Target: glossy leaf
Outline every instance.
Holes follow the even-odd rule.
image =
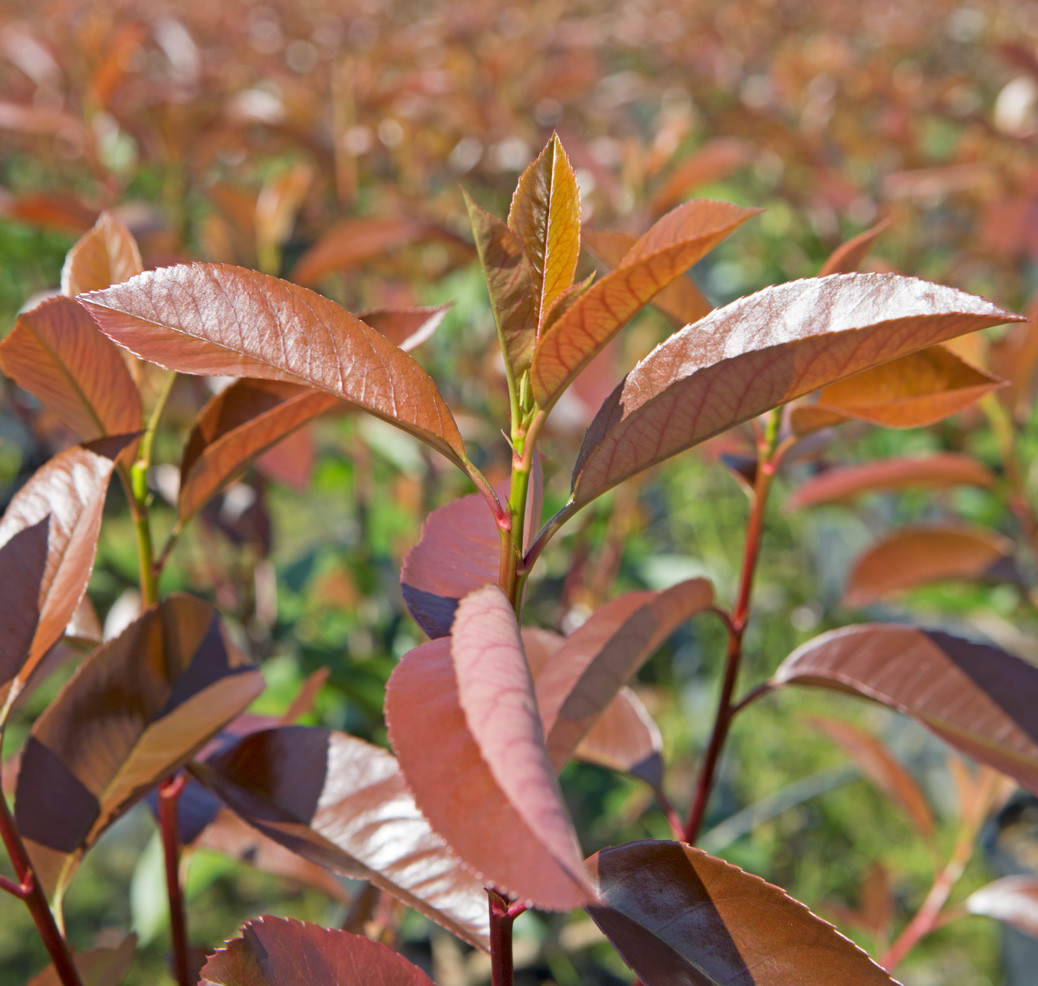
[[[46,463],[16,492],[0,522],[0,570],[8,596],[3,611],[0,640],[0,694],[3,698],[0,723],[5,722],[13,702],[49,649],[62,635],[82,599],[92,569],[108,484],[118,456],[130,441],[124,435],[65,450]]]
[[[77,241],[67,255],[61,274],[61,294],[71,296],[121,283],[142,272],[143,264],[137,243],[125,225],[109,212],[102,212],[93,227]]]
[[[865,606],[893,593],[944,580],[1015,582],[1021,579],[1013,561],[1014,546],[1012,540],[985,529],[969,529],[951,525],[934,526],[900,530],[879,542],[858,558],[849,576],[843,602],[852,608]]]
[[[476,946],[487,949],[487,904],[480,885],[432,830],[416,806],[394,757],[387,751],[345,734],[314,727],[287,726],[253,733],[223,752],[191,767],[194,773],[243,819],[271,839],[312,861],[355,878],[367,879]]]
[[[1034,938],[1038,938],[1038,876],[1007,876],[992,882],[972,893],[965,901],[965,908],[971,913],[995,918]]]
[[[437,306],[404,308],[383,308],[364,311],[356,315],[360,320],[383,336],[394,345],[409,353],[433,336],[451,307],[446,304]]]
[[[747,986],[831,986],[848,982],[861,986],[890,986],[894,981],[858,947],[779,888],[686,844],[646,840],[602,850],[588,861],[603,903],[586,909],[645,986],[729,986],[736,983]]]
[[[325,929],[313,924],[266,915],[243,924],[241,936],[230,941],[209,958],[201,971],[200,986],[361,986],[433,986],[432,981],[419,969],[384,944],[345,931]]]
[[[31,393],[82,440],[87,441],[103,436],[129,433],[141,429],[141,404],[137,389],[118,349],[103,335],[83,308],[71,299],[56,296],[19,316],[14,328],[0,344],[0,369],[21,387]]]
[[[866,624],[835,630],[813,639],[787,657],[771,680],[774,687],[792,684],[817,686],[859,694],[907,714],[961,752],[1012,777],[1023,786],[1038,794],[1038,732],[1033,711],[1038,698],[1038,669],[996,647],[909,626]]]
[[[184,373],[254,377],[307,385],[342,399],[405,430],[460,464],[464,459],[463,443],[452,415],[432,380],[411,357],[329,299],[285,281],[226,265],[188,264],[147,272],[122,285],[81,296],[80,300],[108,336],[140,357]]]
[[[819,276],[824,276],[841,273],[852,273],[858,270],[863,259],[867,256],[876,240],[892,224],[888,218],[883,220],[844,243],[831,253],[819,271]]]
[[[153,786],[172,773],[263,690],[262,678],[230,641],[208,604],[188,596],[175,596],[145,611],[128,629],[93,653],[34,725],[26,745],[16,791],[15,818],[47,892],[64,889],[88,846],[116,819]]]
[[[572,499],[577,506],[588,502],[626,478],[739,423],[846,376],[953,336],[1019,317],[974,296],[900,275],[852,274],[797,281],[763,290],[715,311],[670,337],[635,367],[599,411],[586,434],[574,471]]]
[[[665,286],[677,278],[739,225],[758,212],[725,203],[697,200],[680,205],[660,219],[633,245],[617,268],[590,287],[539,339],[531,367],[532,393],[543,408],[550,406],[581,369],[630,318]]]

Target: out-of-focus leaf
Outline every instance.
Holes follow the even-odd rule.
[[[373,309],[357,314],[358,318],[404,351],[410,352],[429,339],[439,327],[450,308],[449,303],[444,305],[425,307]]]
[[[971,894],[965,901],[965,907],[971,913],[995,918],[1034,938],[1038,938],[1038,876],[1007,876],[990,883]]]
[[[900,530],[879,542],[858,558],[848,578],[843,601],[849,607],[866,606],[890,594],[939,581],[956,580],[1001,582],[1019,582],[1021,577],[1013,561],[1013,541],[987,529],[968,529],[950,524]]]
[[[753,145],[739,138],[724,137],[713,139],[684,158],[650,199],[649,208],[656,215],[669,209],[683,199],[692,191],[706,184],[722,179],[751,160],[754,154]]]
[[[590,899],[591,893],[574,833],[544,746],[543,732],[518,631],[504,595],[494,586],[468,595],[459,606],[453,636],[436,639],[409,652],[394,671],[387,688],[386,715],[391,740],[409,784],[425,816],[467,866],[475,870],[484,881],[517,898],[549,910],[569,909]]]
[[[262,265],[270,265],[271,273],[280,248],[290,235],[297,215],[313,180],[313,171],[308,164],[298,163],[267,180],[260,190],[256,200],[254,221],[256,240],[256,253]]]
[[[539,339],[531,367],[531,382],[534,395],[543,408],[549,407],[581,369],[630,318],[666,285],[678,277],[738,226],[759,211],[706,200],[697,200],[678,206],[659,220],[633,245],[617,268],[590,287]]]
[[[801,484],[786,502],[787,510],[794,510],[821,504],[844,502],[864,493],[893,491],[909,488],[942,488],[960,485],[970,485],[991,490],[998,480],[992,472],[971,456],[955,453],[941,453],[936,455],[912,457],[898,457],[858,464],[830,468]]]
[[[61,452],[37,471],[13,497],[0,523],[0,570],[7,595],[0,625],[0,724],[6,721],[11,705],[50,647],[60,638],[80,602],[91,573],[108,483],[117,458],[131,439],[126,436],[116,436]]]
[[[583,505],[628,477],[741,422],[841,378],[953,336],[1020,317],[972,295],[912,278],[883,274],[850,274],[796,281],[761,291],[719,309],[673,335],[646,357],[628,375],[599,411],[587,432],[574,469],[572,501]]]
[[[586,907],[587,911],[646,986],[725,986],[736,983],[757,986],[831,986],[838,983],[859,986],[890,986],[894,981],[858,947],[779,888],[686,844],[646,840],[602,850],[588,861],[602,903]]]
[[[344,309],[318,294],[282,280],[227,265],[189,263],[139,275],[124,284],[78,298],[109,337],[142,358],[185,373],[254,377],[307,385],[340,398],[411,433],[459,464],[465,461],[463,442],[452,415],[434,383],[413,359]]]
[[[1038,321],[1038,293],[1035,293],[1025,311],[1031,322],[1011,326],[1000,340],[990,342],[987,355],[987,366],[996,375],[1009,381],[1009,386],[998,394],[1018,422],[1023,423],[1029,419],[1034,405],[1036,387],[1038,383],[1038,332],[1034,329]]]
[[[546,745],[553,764],[558,770],[570,758],[580,742],[629,678],[678,626],[714,602],[711,584],[703,579],[692,579],[661,592],[633,593],[616,599],[598,610],[562,644],[536,680],[537,703],[545,722]]]
[[[129,935],[116,947],[98,948],[83,952],[74,953],[73,960],[82,982],[82,986],[110,986],[115,983],[119,983],[134,959],[137,941],[136,935]],[[63,986],[59,975],[52,965],[30,980],[25,986]]]
[[[0,344],[0,364],[5,374],[36,397],[82,440],[87,441],[106,435],[126,434],[141,429],[141,404],[137,389],[117,347],[98,330],[95,323],[81,306],[69,298],[55,297],[19,316],[14,328]]]
[[[862,261],[870,251],[875,241],[892,223],[886,218],[844,243],[831,253],[819,271],[819,276],[843,273],[852,273],[858,270]]]
[[[1038,669],[996,647],[914,627],[889,624],[866,624],[842,628],[819,636],[793,652],[776,671],[771,683],[775,687],[793,684],[817,686],[859,694],[907,714],[961,752],[1012,777],[1029,790],[1038,794],[1038,725],[1033,714],[1038,700]]]
[[[396,760],[389,752],[342,733],[313,727],[288,726],[252,733],[227,750],[190,769],[243,819],[273,840],[311,861],[353,877],[369,880],[477,947],[488,948],[487,901],[480,885],[429,826],[409,792]]]
[[[424,973],[386,945],[345,931],[325,929],[313,924],[266,915],[243,924],[241,936],[230,941],[210,957],[201,971],[200,986],[372,986],[434,986]]]
[[[927,799],[911,774],[872,733],[848,722],[828,717],[811,717],[810,722],[842,747],[866,777],[904,810],[909,819],[925,840],[934,836],[934,822]]]
[[[89,291],[102,289],[127,280],[143,270],[140,252],[135,240],[126,226],[107,211],[101,213],[92,229],[82,236],[67,254],[61,275],[61,290],[64,295],[76,295]]]
[[[145,611],[128,629],[93,653],[34,725],[24,751],[16,792],[15,819],[46,890],[63,892],[87,847],[116,819],[155,784],[173,772],[263,690],[262,678],[229,640],[213,608],[193,597],[175,596]]]

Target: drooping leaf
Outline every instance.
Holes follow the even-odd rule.
[[[686,844],[646,840],[602,850],[588,861],[602,902],[586,909],[645,986],[729,986],[736,983],[747,986],[832,986],[838,982],[863,986],[890,986],[894,981],[858,947],[779,888]]]
[[[951,337],[1019,317],[983,300],[950,288],[892,274],[851,274],[802,280],[763,290],[715,311],[671,336],[637,365],[603,405],[588,430],[574,469],[572,501],[578,506],[588,502],[622,480],[743,421],[849,375]]]
[[[1001,582],[1019,582],[1021,577],[1013,561],[1014,544],[1010,539],[986,529],[969,529],[954,525],[934,525],[926,527],[903,529],[883,539],[858,558],[848,578],[843,602],[850,607],[863,607],[893,593],[940,581],[955,580]]]
[[[262,678],[229,640],[215,612],[206,603],[188,596],[175,596],[145,611],[126,631],[94,651],[34,725],[24,750],[16,792],[15,819],[47,892],[64,890],[87,847],[117,818],[154,785],[173,772],[263,690]]]
[[[128,935],[118,946],[97,948],[82,952],[74,953],[73,960],[82,982],[82,986],[109,986],[114,983],[119,983],[133,961],[135,955],[137,940],[136,935]],[[56,969],[51,965],[38,975],[29,980],[26,986],[64,986]]]
[[[538,336],[554,303],[572,285],[580,250],[580,199],[575,174],[557,134],[553,135],[540,154],[521,175],[511,202],[507,226],[516,232],[524,248],[533,276],[534,301]]]
[[[389,752],[345,734],[314,727],[286,726],[252,733],[227,750],[191,767],[193,772],[244,820],[268,837],[312,861],[353,877],[369,880],[477,947],[488,948],[487,901],[480,885],[429,826],[409,792],[396,760]]]
[[[885,218],[868,229],[842,244],[831,253],[819,271],[819,276],[824,276],[841,273],[852,273],[858,270],[863,259],[867,256],[876,240],[891,224],[890,218]]]
[[[1038,698],[1038,669],[996,647],[909,626],[866,624],[830,631],[803,645],[784,660],[772,679],[772,686],[811,685],[855,693],[907,714],[961,752],[1012,777],[1029,790],[1038,793],[1038,725],[1033,714]]]
[[[406,352],[410,352],[429,339],[436,332],[450,308],[449,304],[435,306],[406,308],[384,308],[367,310],[356,315],[360,320]]]
[[[106,211],[101,213],[93,227],[81,237],[68,253],[61,274],[61,290],[64,295],[73,296],[89,291],[102,289],[125,281],[144,270],[140,252],[135,240],[126,226],[110,213]]]
[[[992,472],[971,456],[957,453],[940,453],[927,456],[897,457],[858,464],[829,468],[801,484],[786,502],[787,509],[794,510],[822,504],[844,502],[864,493],[893,491],[909,488],[941,488],[959,485],[970,485],[991,490],[998,480]]]
[[[326,929],[310,923],[264,915],[243,924],[241,936],[230,941],[210,957],[201,971],[200,986],[361,986],[433,986],[432,982],[422,971],[384,944],[345,931]]]
[[[1017,875],[1000,878],[972,893],[965,901],[965,906],[969,913],[995,918],[1034,938],[1038,938],[1038,877]]]
[[[60,638],[81,600],[92,569],[108,483],[118,457],[131,439],[127,436],[116,436],[64,451],[42,466],[13,497],[0,523],[0,568],[7,596],[0,620],[0,695],[3,699],[0,722],[5,722],[15,698],[53,644]]]
[[[581,369],[630,318],[664,287],[684,272],[738,226],[758,211],[706,200],[696,200],[677,207],[660,219],[633,245],[617,268],[591,286],[539,339],[531,367],[531,382],[534,395],[543,408],[549,407]]]
[[[459,464],[464,461],[464,446],[452,415],[434,383],[414,360],[360,320],[326,298],[285,281],[225,264],[185,264],[144,273],[124,284],[78,298],[109,337],[142,358],[185,373],[253,377],[307,385],[340,398],[411,433]]]
[[[70,298],[56,297],[45,301],[19,317],[13,329],[0,344],[0,366],[5,374],[36,397],[82,440],[87,441],[106,435],[126,434],[141,429],[141,404],[137,389],[117,348],[103,335],[83,308]]]
[[[386,694],[386,715],[390,737],[411,790],[431,825],[486,883],[547,910],[569,909],[591,898],[574,834],[544,746],[543,733],[514,616],[509,621],[502,592],[489,586],[463,599],[455,621],[455,638],[443,637],[419,646],[405,655],[391,677]]]

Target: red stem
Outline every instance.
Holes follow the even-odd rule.
[[[512,926],[517,915],[508,901],[491,889],[487,889],[489,901],[492,986],[513,986],[514,980],[512,945]]]
[[[163,781],[158,791],[158,816],[164,856],[167,891],[170,915],[172,963],[177,986],[194,986],[194,978],[190,973],[185,904],[179,875],[180,853],[177,812],[179,797],[186,783],[186,774],[179,773]]]

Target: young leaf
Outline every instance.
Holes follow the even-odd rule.
[[[434,383],[413,359],[344,309],[318,294],[276,278],[221,264],[186,264],[139,275],[124,284],[78,298],[109,337],[142,358],[185,373],[255,377],[305,385],[340,398],[411,433],[458,464],[465,462],[463,442],[452,415]]]
[[[581,506],[626,478],[739,423],[846,376],[954,336],[1019,317],[977,297],[953,289],[893,274],[850,274],[797,281],[763,290],[715,311],[670,337],[635,367],[598,412],[586,434],[574,469],[572,502]]]
[[[126,937],[115,947],[97,948],[87,951],[74,953],[73,958],[83,986],[109,986],[114,983],[119,983],[134,960],[137,941],[136,935],[131,934]],[[27,982],[25,986],[63,986],[60,975],[52,965]]]
[[[384,944],[341,930],[330,930],[308,923],[265,915],[244,923],[240,937],[232,940],[210,957],[201,971],[200,986],[361,986],[433,986],[432,981],[419,969]]]
[[[429,307],[395,308],[373,309],[358,313],[357,317],[367,325],[382,335],[390,342],[409,353],[429,339],[438,329],[451,306],[445,304]]]
[[[993,917],[1034,938],[1038,938],[1038,876],[1007,876],[990,883],[971,894],[964,902],[968,913]]]
[[[36,397],[82,440],[87,441],[106,435],[126,434],[141,429],[141,404],[137,388],[117,348],[97,330],[97,326],[81,306],[69,298],[57,297],[46,301],[18,317],[15,327],[0,344],[0,366],[5,374]]]
[[[175,770],[260,693],[263,679],[230,642],[214,611],[205,602],[186,596],[175,596],[145,611],[128,629],[93,653],[34,725],[24,751],[16,792],[15,820],[30,849],[39,876],[48,891],[63,891],[88,846],[117,818],[152,787]]]
[[[697,199],[679,206],[660,219],[633,245],[617,268],[590,287],[539,339],[531,367],[531,382],[534,395],[543,408],[549,407],[583,367],[631,317],[665,286],[677,278],[739,225],[758,212],[725,203]]]
[[[480,885],[432,830],[414,803],[396,760],[389,752],[342,733],[312,727],[286,726],[253,733],[225,751],[192,766],[192,772],[248,823],[279,844],[320,865],[374,883],[477,947],[488,949],[487,901]]]
[[[688,845],[660,840],[630,843],[600,851],[588,861],[602,902],[585,908],[645,986],[729,986],[736,983],[757,986],[831,986],[840,982],[857,986],[890,986],[895,982],[858,947],[779,888]]]
[[[1038,731],[1034,715],[1038,694],[1038,669],[996,647],[909,626],[866,624],[829,631],[802,646],[783,661],[770,683],[775,687],[792,684],[817,686],[859,694],[907,714],[961,752],[1004,773],[1038,794]]]
[[[121,283],[142,272],[143,266],[139,249],[135,240],[127,227],[110,213],[106,211],[101,213],[92,229],[82,236],[68,253],[61,274],[61,294],[71,296]]]
[[[831,253],[820,270],[818,277],[841,273],[852,273],[858,270],[862,260],[867,256],[876,240],[891,224],[891,220],[886,218],[844,243]]]

